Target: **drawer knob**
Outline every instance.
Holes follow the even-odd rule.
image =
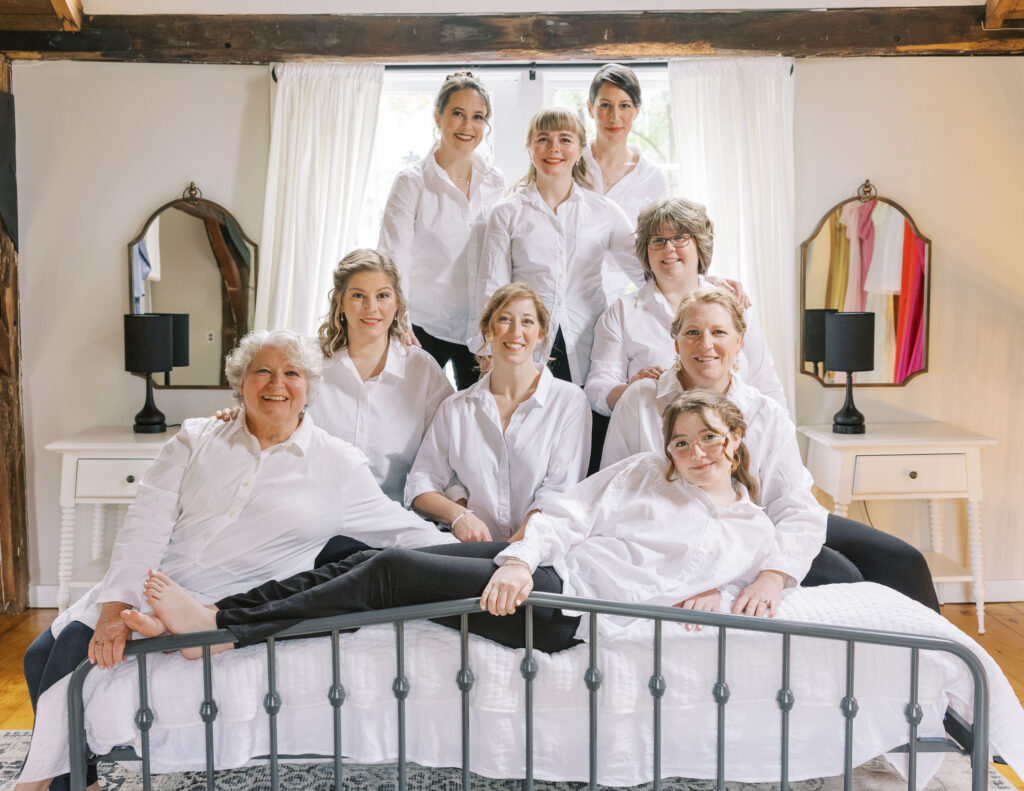
[[[129,474],[126,478],[126,482],[130,484],[135,482],[135,480],[136,480],[134,475]],[[912,477],[916,477],[916,473],[911,473]]]
[[[918,476],[918,472],[913,470],[909,472],[909,477],[912,479],[916,479]]]

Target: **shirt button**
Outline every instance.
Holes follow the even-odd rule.
[[[234,511],[233,511],[229,513],[229,517],[233,518],[236,516],[236,512]]]
[[[249,487],[250,483],[248,482],[244,482],[243,485],[243,487]]]
[[[203,534],[203,536],[204,540],[208,540],[210,539],[212,534],[209,532],[207,532]]]

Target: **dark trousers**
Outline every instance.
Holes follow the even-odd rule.
[[[420,549],[365,550],[337,562],[278,581],[271,581],[247,592],[217,601],[217,627],[231,630],[240,646],[255,643],[304,619],[480,596],[496,568],[492,558],[508,545],[504,542],[450,544]],[[559,651],[576,644],[575,634],[579,619],[548,608],[534,608],[534,647],[547,653]],[[467,618],[470,632],[511,647],[525,646],[525,608],[518,608],[514,615],[497,617],[481,611]],[[562,581],[550,567],[539,567],[533,575],[535,591],[561,593]],[[459,617],[436,619],[442,625],[459,628]]]
[[[39,696],[64,676],[70,675],[88,654],[88,646],[94,630],[79,621],[71,621],[55,639],[49,628],[39,635],[26,652],[24,659],[24,672],[32,706],[35,712]],[[70,788],[70,774],[55,777],[50,786],[51,791],[65,791]],[[98,774],[95,765],[89,764],[87,771],[87,784],[97,783]],[[65,722],[53,723],[43,723],[44,727],[61,729],[67,727]]]
[[[932,579],[923,555],[920,551],[895,536],[846,518],[829,513],[825,546],[812,564],[811,569],[801,584],[807,587],[839,582],[871,581],[892,588],[938,612],[939,604]]]
[[[443,369],[448,361],[452,362],[457,386],[459,390],[465,389],[477,381],[479,373],[475,357],[465,344],[461,344],[441,339],[433,336],[420,326],[413,325],[413,330],[423,349],[428,352]]]

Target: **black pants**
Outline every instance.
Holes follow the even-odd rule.
[[[465,389],[477,381],[479,372],[476,365],[475,357],[466,345],[444,340],[431,335],[421,326],[413,325],[413,330],[423,349],[431,355],[443,369],[449,359],[452,363],[457,386],[459,390]]]
[[[49,628],[39,635],[26,652],[24,659],[24,672],[32,706],[35,712],[40,695],[62,678],[71,674],[88,654],[88,646],[94,630],[79,621],[70,621],[55,639]],[[55,777],[49,787],[51,791],[64,791],[70,788],[70,774]],[[90,763],[87,768],[87,785],[97,783],[98,775],[95,764]],[[66,723],[42,723],[42,727],[63,728]]]
[[[892,588],[938,612],[939,604],[932,579],[923,555],[920,551],[896,537],[863,524],[829,513],[825,546],[812,564],[811,569],[801,584],[807,587],[839,582],[871,581]]]
[[[217,602],[216,626],[231,630],[240,646],[255,643],[304,619],[480,596],[496,567],[492,558],[508,545],[504,542],[450,544],[420,549],[363,550],[343,560],[283,580],[268,582],[243,594],[228,597]],[[548,608],[534,608],[534,647],[548,653],[562,650],[578,643],[574,636],[579,619]],[[467,621],[471,632],[513,648],[525,646],[524,609],[520,608],[511,616],[493,616],[484,612],[472,614]],[[539,567],[533,575],[535,591],[561,593],[562,581],[550,567]],[[460,617],[436,619],[440,624],[459,629]]]

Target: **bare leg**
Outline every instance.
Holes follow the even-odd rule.
[[[52,778],[43,780],[20,783],[15,784],[13,791],[47,791],[53,779]],[[87,791],[101,791],[101,787],[98,781],[87,786]]]

